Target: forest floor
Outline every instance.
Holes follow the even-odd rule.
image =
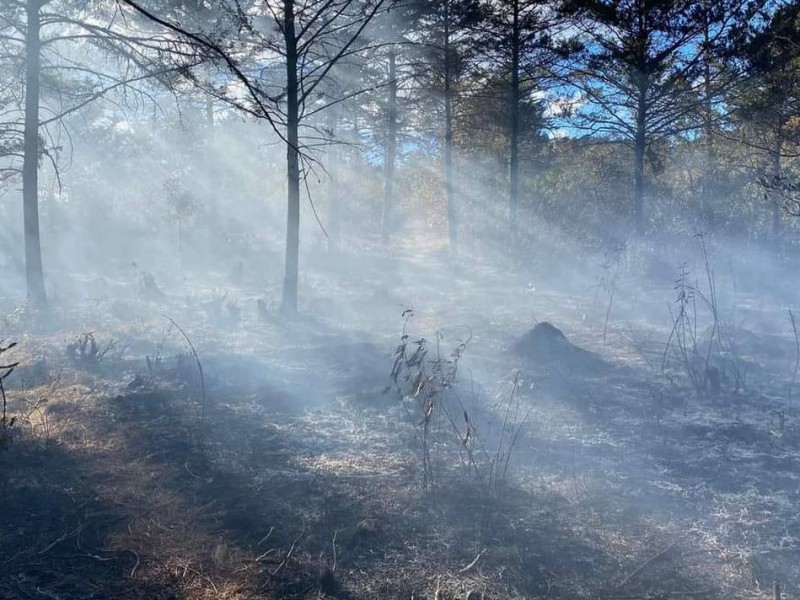
[[[0,456],[0,598],[199,598],[504,599],[516,598],[591,599],[771,598],[777,581],[788,598],[800,598],[800,418],[790,395],[797,350],[785,304],[739,290],[726,307],[719,385],[692,386],[667,347],[676,307],[672,280],[646,287],[625,277],[601,279],[588,265],[579,282],[556,287],[531,276],[409,251],[394,258],[352,257],[337,271],[312,260],[302,281],[302,318],[283,320],[256,285],[229,283],[140,301],[136,279],[86,281],[87,299],[54,310],[48,330],[32,331],[33,316],[22,309],[7,313],[1,337],[19,342],[2,360],[22,363],[6,381],[10,416],[17,417]],[[416,310],[407,323],[410,343],[427,337],[431,360],[437,349],[445,356],[466,339],[455,379],[442,384],[431,361],[430,386],[441,384],[427,436],[413,397],[404,399],[391,386],[390,371],[401,336],[405,306]],[[512,351],[515,340],[542,320],[560,327],[572,342],[594,353],[609,366],[596,373],[539,365]],[[202,367],[202,379],[193,353],[176,322],[192,342]]]

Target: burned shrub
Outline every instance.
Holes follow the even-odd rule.
[[[66,350],[66,356],[73,364],[85,367],[96,367],[104,357],[115,347],[115,343],[113,339],[108,342],[105,346],[101,348],[96,339],[93,332],[84,333],[75,340],[67,345]]]
[[[0,364],[0,402],[2,402],[2,415],[0,418],[0,449],[5,448],[10,441],[13,429],[17,418],[8,416],[8,403],[4,384],[4,380],[11,375],[14,370],[19,364],[15,362],[16,363]],[[6,345],[0,344],[0,357],[11,349],[17,345],[13,342]]]

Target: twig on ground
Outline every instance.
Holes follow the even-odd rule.
[[[200,477],[196,475],[196,474],[192,472],[188,465],[188,461],[187,460],[184,464],[185,469],[190,476],[195,479],[200,479]]]
[[[135,556],[136,561],[130,573],[130,578],[133,578],[140,564],[140,559],[138,555],[135,551],[131,550],[127,551],[130,552]]]
[[[331,570],[332,572],[336,572],[337,561],[336,540],[338,533],[338,529],[334,531],[332,543],[333,553],[333,562]]]
[[[271,526],[267,534],[258,542],[257,546],[261,545],[269,539],[274,531],[274,526]]]
[[[464,574],[468,572],[474,568],[482,557],[486,551],[486,549],[482,549],[476,556],[467,566],[458,571],[458,574]]]
[[[668,545],[656,554],[644,562],[629,575],[619,584],[616,587],[617,590],[622,588],[658,559],[663,556],[678,544],[683,538],[683,536]]]
[[[274,577],[284,568],[288,561],[291,557],[295,549],[297,544],[302,537],[305,533],[305,523],[303,520],[303,526],[301,531],[299,535],[293,540],[289,550],[284,558],[281,562],[276,568],[270,575],[270,577]]]
[[[66,532],[43,549],[37,552],[37,554],[41,555],[46,553],[54,547],[60,543],[68,539],[77,535],[86,527],[87,523],[82,523],[77,527],[71,531]]]
[[[264,559],[268,556],[276,551],[274,548],[266,551],[255,558],[254,562],[259,562]]]

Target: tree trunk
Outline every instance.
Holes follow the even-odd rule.
[[[298,57],[297,41],[295,29],[294,0],[284,0],[284,32],[286,51],[287,93],[287,175],[288,182],[287,197],[287,217],[285,274],[283,290],[282,311],[288,314],[296,314],[298,309],[299,241],[300,215],[299,113],[299,87],[297,67]]]
[[[705,145],[704,150],[704,173],[702,189],[696,216],[708,225],[713,225],[713,218],[712,199],[714,191],[714,183],[716,179],[716,163],[714,153],[713,111],[713,93],[711,80],[712,76],[711,33],[711,27],[709,15],[709,0],[704,0],[703,27],[704,41],[703,64],[704,68],[703,129]]]
[[[206,142],[206,155],[208,174],[211,180],[211,185],[208,186],[208,212],[213,219],[219,218],[219,208],[218,197],[220,193],[222,172],[218,169],[217,158],[215,155],[215,124],[214,99],[209,95],[206,99],[205,111],[207,131]]]
[[[774,191],[770,194],[772,201],[772,233],[776,238],[782,233],[782,221],[783,203],[779,192]],[[782,135],[780,138],[775,149],[771,152],[771,163],[772,175],[775,188],[779,188],[782,182],[782,168],[781,159],[783,144]]]
[[[644,235],[646,227],[644,210],[645,196],[645,163],[646,141],[646,87],[642,84],[639,91],[636,121],[636,130],[634,144],[634,220],[635,230],[638,235]]]
[[[47,302],[44,282],[39,225],[38,182],[38,173],[40,146],[39,137],[40,65],[41,42],[40,37],[40,0],[28,0],[26,6],[27,17],[26,46],[25,120],[24,129],[23,196],[23,206],[27,293],[29,301],[45,306]]]
[[[444,57],[445,61],[444,100],[445,116],[444,178],[445,182],[445,191],[447,206],[448,226],[450,251],[452,255],[456,255],[458,251],[458,225],[456,213],[453,177],[453,118],[452,69],[450,19],[450,0],[446,0],[445,7]]]
[[[520,9],[519,0],[514,0],[513,7],[512,46],[511,82],[510,115],[510,146],[509,169],[509,222],[512,243],[516,238],[517,234],[517,216],[519,197],[519,165],[520,103],[521,96],[520,87],[520,49],[521,41],[519,17]]]
[[[393,224],[394,202],[394,180],[397,145],[397,90],[396,67],[396,53],[392,50],[389,55],[388,89],[386,118],[387,122],[384,163],[384,192],[381,235],[383,243],[388,242]]]
[[[332,254],[338,253],[340,249],[341,215],[341,196],[338,192],[338,183],[337,179],[339,166],[339,148],[336,142],[336,131],[338,123],[338,112],[336,106],[332,106],[327,109],[328,113],[328,121],[327,126],[334,144],[330,146],[328,154],[329,159],[327,169],[330,178],[327,191],[328,207],[328,225],[327,230],[328,252]]]

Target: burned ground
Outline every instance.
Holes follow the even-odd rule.
[[[7,316],[5,336],[19,340],[14,356],[23,364],[8,380],[10,409],[18,418],[0,458],[0,595],[4,598],[664,598],[767,598],[775,581],[797,595],[800,524],[796,515],[800,431],[791,397],[794,340],[782,311],[738,297],[742,318],[725,331],[737,340],[736,356],[721,357],[747,374],[741,382],[725,376],[718,391],[693,389],[676,364],[662,360],[672,321],[667,306],[674,301],[670,283],[620,291],[615,312],[627,314],[626,302],[664,318],[634,321],[597,310],[595,288],[567,294],[541,281],[533,290],[529,274],[497,275],[474,264],[453,269],[445,260],[411,256],[386,262],[374,257],[359,265],[358,277],[321,270],[306,280],[308,317],[293,322],[259,309],[260,290],[238,288],[235,311],[202,310],[201,299],[216,303],[217,289],[185,297],[164,287],[167,298],[134,302],[123,295],[69,306],[52,318],[50,331],[29,334],[24,310]],[[412,399],[393,389],[390,374],[407,306],[417,309],[407,324],[410,343],[426,337],[430,357],[447,357],[460,340],[468,340],[451,386],[440,391],[430,425],[431,482],[423,487],[420,428]],[[604,369],[579,372],[514,353],[514,343],[539,320],[562,328],[570,342],[603,361]],[[66,349],[88,331],[108,353],[80,360]],[[162,314],[170,314],[193,341],[203,368],[202,384],[187,341]],[[499,475],[497,447],[507,448],[509,468]]]

